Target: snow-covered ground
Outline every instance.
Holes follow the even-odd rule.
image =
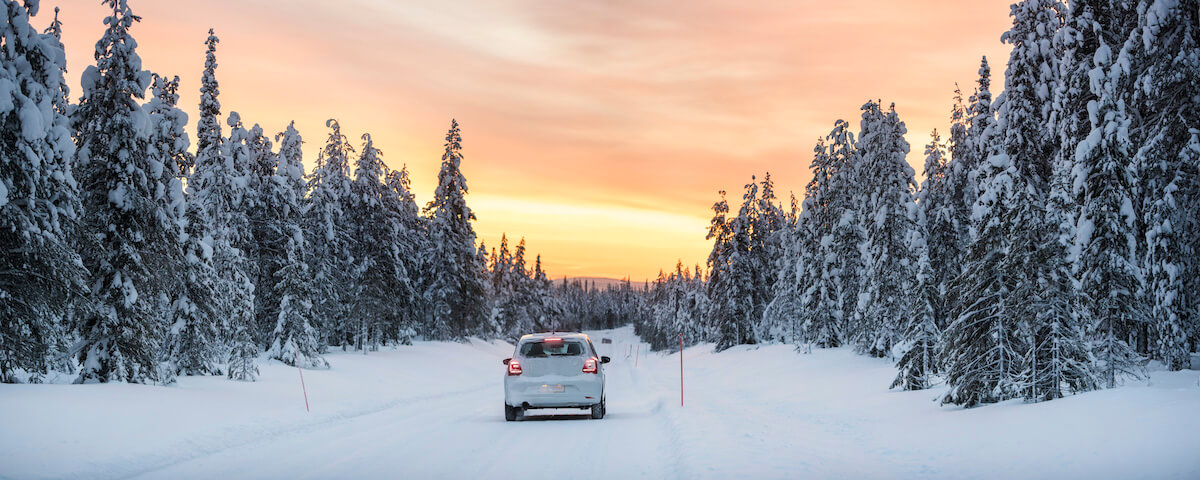
[[[592,421],[580,410],[538,411],[517,424],[503,421],[502,359],[512,352],[509,343],[427,343],[369,354],[337,353],[328,356],[333,369],[304,371],[312,412],[306,414],[297,371],[277,363],[263,363],[258,383],[238,383],[219,378],[184,378],[174,387],[127,385],[0,385],[0,478],[325,478],[344,477],[435,478],[881,478],[1200,478],[1200,371],[1153,372],[1151,380],[1040,404],[1012,402],[972,409],[939,406],[932,400],[941,391],[899,392],[886,390],[895,371],[889,363],[836,348],[802,356],[786,346],[741,347],[717,354],[710,345],[685,350],[685,407],[679,407],[679,354],[627,356],[639,343],[630,328],[592,333],[598,348],[614,359],[608,367],[608,418]]]

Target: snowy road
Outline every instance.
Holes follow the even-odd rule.
[[[579,410],[537,411],[527,419],[512,424],[503,420],[502,360],[512,352],[508,343],[425,343],[366,355],[337,352],[328,357],[334,369],[304,371],[313,412],[305,413],[296,369],[265,362],[258,382],[244,383],[217,378],[184,378],[173,388],[133,385],[0,385],[0,478],[514,478],[564,476],[575,478],[1176,478],[1199,479],[1200,371],[1152,372],[1151,380],[1040,404],[1013,402],[966,410],[940,406],[931,400],[941,391],[895,392],[886,389],[895,371],[887,361],[859,356],[846,349],[822,350],[803,356],[787,346],[739,347],[717,354],[708,344],[685,351],[687,406],[678,406],[678,353],[625,358],[638,341],[629,328],[592,334],[599,349],[614,359],[608,367],[608,417],[595,421]]]
[[[614,358],[607,371],[609,398],[608,418],[594,422],[581,410],[540,410],[514,425],[503,420],[501,355],[475,366],[481,375],[470,385],[416,385],[428,389],[429,394],[394,403],[379,411],[254,442],[145,472],[138,478],[231,477],[281,478],[388,477],[405,478],[514,478],[576,472],[592,478],[680,478],[676,455],[672,454],[670,426],[657,414],[662,406],[662,392],[642,389],[633,361],[615,353],[626,348],[625,341],[596,347]]]

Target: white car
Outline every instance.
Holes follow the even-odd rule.
[[[547,408],[575,408],[591,410],[591,418],[600,419],[604,417],[606,408],[605,395],[605,376],[602,365],[610,362],[610,357],[600,356],[587,335],[579,333],[540,333],[522,336],[517,343],[513,356],[502,361],[507,367],[504,379],[505,389],[505,417],[507,421],[514,421],[524,415],[525,410]]]

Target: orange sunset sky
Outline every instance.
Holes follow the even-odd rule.
[[[461,123],[470,204],[477,216],[476,231],[489,247],[498,246],[501,233],[527,240],[531,254],[541,253],[550,275],[647,278],[677,263],[703,264],[711,246],[704,239],[718,189],[737,201],[750,177],[769,170],[785,204],[790,190],[802,194],[816,138],[827,133],[839,117],[858,125],[859,108],[868,98],[893,102],[909,129],[910,161],[920,174],[923,146],[936,126],[945,136],[955,81],[970,95],[982,55],[987,55],[994,71],[992,93],[1000,93],[1009,49],[998,40],[1009,25],[1009,0],[809,1],[620,0],[460,1],[354,0],[129,0],[142,22],[132,29],[145,69],[181,77],[181,107],[190,114],[190,132],[194,133],[207,28],[213,27],[220,38],[217,73],[223,114],[238,111],[245,122],[275,133],[294,120],[306,141],[305,164],[310,169],[328,133],[324,121],[335,117],[356,146],[363,132],[371,132],[389,167],[409,166],[419,204],[425,205],[435,185],[446,130],[452,117]],[[56,5],[61,6],[72,98],[79,99],[79,75],[90,62],[107,10],[98,0],[43,1],[36,25],[47,25]]]

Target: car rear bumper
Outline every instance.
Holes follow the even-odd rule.
[[[588,407],[600,403],[603,396],[604,380],[600,375],[588,375],[571,376],[505,377],[505,404],[512,406],[525,406],[529,408],[557,408]],[[562,392],[558,391],[560,385]]]

